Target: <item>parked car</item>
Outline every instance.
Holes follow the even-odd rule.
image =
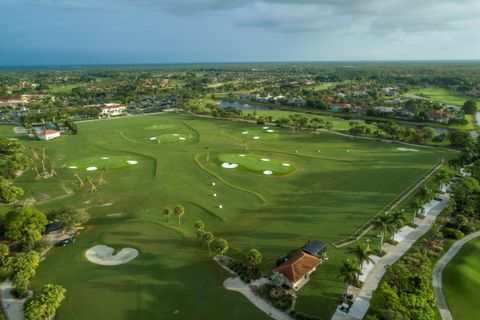
[[[73,237],[69,237],[67,238],[66,238],[56,243],[56,246],[65,246],[69,244],[75,243],[76,239]]]

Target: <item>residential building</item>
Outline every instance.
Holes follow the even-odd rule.
[[[301,250],[297,250],[293,255],[280,265],[272,271],[276,273],[280,274],[284,284],[293,289],[298,290],[306,284],[310,279],[311,274],[315,272],[318,265],[321,264],[322,260]]]

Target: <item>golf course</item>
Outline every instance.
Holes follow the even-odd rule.
[[[57,319],[270,319],[240,294],[223,288],[223,281],[230,275],[215,263],[197,238],[193,223],[200,218],[215,236],[228,240],[230,247],[227,255],[244,261],[248,251],[254,247],[263,254],[262,271],[269,274],[275,266],[275,261],[310,240],[319,240],[327,244],[329,260],[318,268],[311,281],[297,293],[296,311],[328,319],[336,308],[344,288],[342,280],[336,277],[342,259],[346,258],[345,248],[336,250],[331,243],[348,237],[439,162],[452,156],[451,152],[417,146],[401,148],[399,144],[346,137],[327,132],[311,133],[247,123],[217,120],[172,113],[95,121],[78,122],[78,134],[64,136],[52,141],[44,142],[31,140],[24,134],[15,134],[12,126],[0,126],[0,138],[18,138],[27,148],[45,148],[48,161],[55,169],[57,176],[36,181],[34,170],[26,172],[14,181],[26,191],[21,202],[33,204],[43,211],[65,206],[86,210],[92,217],[73,245],[52,248],[40,266],[32,286],[36,289],[47,283],[59,283],[67,289],[66,298],[57,313]],[[85,252],[93,246],[108,246],[108,256],[127,248],[136,254],[126,263],[111,266],[94,263],[86,258]],[[162,212],[165,207],[174,208],[178,203],[186,208],[179,227],[175,215],[168,222]],[[102,182],[94,191],[79,181],[97,181],[101,178]],[[0,214],[4,215],[11,207],[0,205]],[[375,246],[379,239],[372,236],[371,244]]]
[[[444,293],[451,313],[454,319],[463,320],[475,320],[480,319],[480,315],[478,311],[478,296],[477,294],[480,283],[480,238],[476,238],[468,242],[449,263],[445,268],[443,275],[443,283]]]

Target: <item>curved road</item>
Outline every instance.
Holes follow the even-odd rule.
[[[480,237],[480,231],[477,231],[459,240],[453,244],[445,254],[439,260],[435,265],[433,269],[433,287],[437,303],[440,313],[442,320],[454,320],[449,310],[443,291],[442,281],[442,277],[443,271],[445,267],[453,258],[466,243],[475,238]]]

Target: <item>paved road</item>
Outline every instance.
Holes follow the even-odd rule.
[[[453,318],[449,310],[443,291],[442,281],[442,277],[443,271],[445,267],[466,243],[475,238],[480,237],[480,230],[459,240],[453,244],[450,248],[439,260],[436,264],[433,269],[433,287],[437,303],[442,319],[443,320],[452,320]]]
[[[450,197],[449,194],[442,196],[442,201],[430,210],[424,219],[417,219],[416,221],[417,227],[405,237],[403,241],[394,246],[387,243],[384,246],[387,252],[384,256],[377,260],[374,267],[369,273],[363,285],[348,314],[344,313],[337,309],[331,320],[338,320],[343,319],[354,320],[363,319],[369,308],[372,295],[377,288],[386,271],[385,267],[393,264],[403,256],[417,240],[421,237],[430,229],[436,218],[443,210],[448,203]]]

